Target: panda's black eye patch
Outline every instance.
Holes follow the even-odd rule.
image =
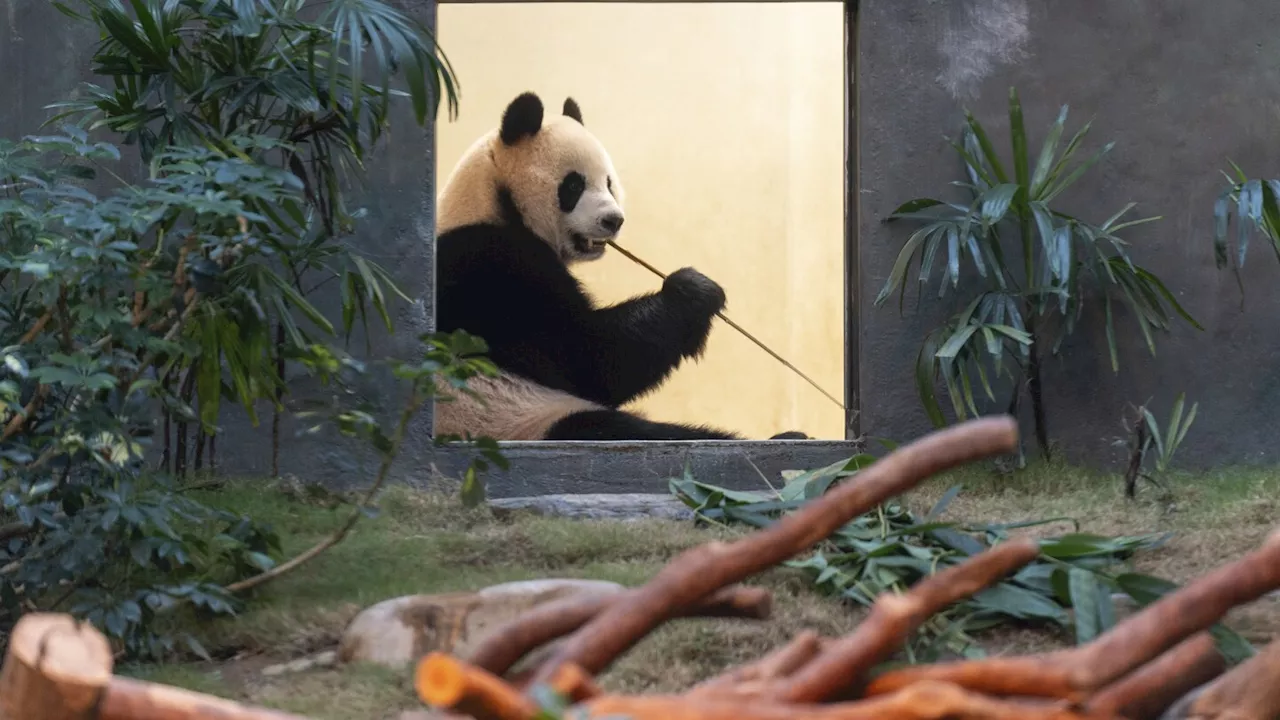
[[[578,172],[569,172],[562,180],[558,188],[558,200],[561,211],[567,213],[573,210],[586,189],[586,178]]]

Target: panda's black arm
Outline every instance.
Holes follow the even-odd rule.
[[[483,338],[490,347],[489,356],[499,366],[540,383],[615,408],[657,387],[687,357],[695,357],[703,351],[713,315],[723,302],[699,302],[699,294],[682,271],[673,275],[662,291],[642,295],[608,307],[596,308],[577,280],[544,242],[517,230],[476,225],[444,234],[438,239],[437,323],[442,332],[460,328]]]
[[[704,351],[712,319],[711,313],[701,312],[687,306],[668,292],[661,291],[635,297],[615,305],[593,310],[588,323],[593,349],[582,357],[595,359],[591,369],[583,375],[593,375],[591,399],[614,406],[625,404],[657,388],[687,358],[696,358]]]

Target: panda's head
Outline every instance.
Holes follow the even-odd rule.
[[[598,259],[605,251],[606,241],[616,238],[624,222],[623,189],[610,157],[601,142],[585,128],[579,107],[572,98],[565,100],[561,114],[545,119],[543,104],[536,94],[529,92],[517,96],[504,110],[499,128],[479,140],[463,157],[443,189],[438,210],[440,231],[466,223],[483,222],[521,223],[550,245],[565,263]]]

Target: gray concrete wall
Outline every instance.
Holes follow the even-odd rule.
[[[1252,176],[1280,177],[1280,136],[1275,129],[1280,97],[1280,5],[1262,0],[1048,0],[863,0],[857,37],[860,91],[860,286],[862,431],[907,439],[929,428],[912,383],[912,362],[926,332],[957,307],[954,295],[939,304],[932,283],[917,306],[910,291],[901,318],[896,299],[880,309],[872,305],[910,228],[881,223],[898,204],[910,198],[947,192],[947,182],[961,177],[961,164],[940,135],[959,136],[963,104],[972,108],[1008,159],[1007,96],[1011,84],[1020,90],[1033,154],[1062,103],[1070,106],[1067,134],[1093,118],[1090,148],[1117,141],[1109,157],[1062,200],[1065,209],[1100,222],[1131,200],[1138,203],[1134,216],[1162,215],[1164,219],[1129,232],[1134,258],[1161,277],[1206,331],[1181,324],[1157,340],[1157,356],[1151,358],[1128,312],[1117,315],[1118,330],[1123,330],[1120,375],[1111,371],[1097,302],[1045,371],[1050,433],[1072,459],[1113,463],[1123,451],[1112,446],[1127,404],[1151,400],[1162,422],[1179,390],[1200,403],[1199,416],[1177,459],[1190,465],[1271,462],[1280,454],[1274,438],[1280,414],[1280,334],[1274,321],[1280,308],[1280,266],[1266,244],[1255,238],[1244,271],[1245,308],[1231,272],[1214,269],[1212,208],[1231,158]]]

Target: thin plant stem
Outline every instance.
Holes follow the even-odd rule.
[[[721,312],[717,311],[715,315],[726,323],[807,382],[843,410],[847,410],[846,406],[807,375]],[[607,243],[624,256],[665,280],[667,276],[659,270],[639,257],[621,247],[615,242],[611,240]]]

